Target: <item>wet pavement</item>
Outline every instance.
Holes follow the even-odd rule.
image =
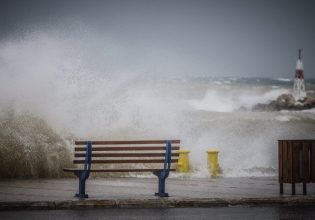
[[[18,206],[23,209],[29,206],[36,209],[41,208],[55,209],[64,208],[76,208],[85,206],[94,207],[141,207],[149,208],[164,207],[209,207],[209,204],[219,206],[255,204],[286,204],[293,201],[296,204],[315,204],[315,188],[313,184],[308,184],[308,196],[302,196],[302,184],[297,184],[296,189],[297,196],[291,196],[290,191],[290,185],[286,184],[284,189],[286,193],[282,196],[279,195],[279,186],[277,177],[256,177],[205,179],[189,178],[168,178],[166,182],[166,190],[171,196],[163,200],[153,195],[157,190],[157,178],[92,178],[87,180],[86,191],[89,195],[89,198],[83,201],[73,196],[78,191],[78,180],[73,178],[65,179],[41,179],[19,180],[0,180],[0,207],[14,206]]]
[[[263,177],[261,178],[230,178],[208,179],[187,179],[169,178],[166,182],[166,190],[171,197],[180,198],[222,198],[245,197],[267,197],[279,195],[279,186],[276,177]],[[16,180],[0,181],[0,201],[43,201],[73,199],[73,195],[78,191],[78,179],[56,179],[22,180]],[[88,179],[86,185],[86,191],[89,195],[90,199],[116,199],[155,198],[154,194],[157,190],[157,178],[96,178],[94,179]],[[291,189],[288,187],[287,192]]]
[[[251,178],[229,178],[207,179],[187,179],[169,178],[166,182],[166,190],[172,198],[238,198],[242,197],[253,198],[257,197],[261,198],[279,196],[279,185],[276,177],[253,177]],[[23,180],[14,180],[0,181],[0,201],[50,201],[72,199],[78,188],[78,180],[73,178],[67,179],[45,179]],[[89,195],[90,199],[127,199],[144,198],[146,199],[155,198],[154,194],[157,190],[157,178],[95,178],[93,179],[88,179],[86,185],[86,191]],[[315,195],[315,188],[313,184],[308,184],[308,195]],[[285,195],[290,195],[290,184],[285,184]],[[302,188],[297,183],[297,195],[302,194]]]

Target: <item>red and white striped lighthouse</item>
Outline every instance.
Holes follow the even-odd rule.
[[[302,60],[301,54],[302,50],[300,48],[299,51],[299,55],[296,66],[296,70],[294,82],[293,91],[293,95],[296,101],[303,101],[306,97],[305,87],[304,76],[304,72]]]

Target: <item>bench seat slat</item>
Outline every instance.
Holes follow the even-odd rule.
[[[140,150],[138,151],[153,150],[157,150],[162,151],[160,150],[165,150],[165,147],[163,146],[150,146],[136,147],[133,146],[129,147],[93,147],[92,150],[95,151],[135,151]],[[86,151],[86,147],[75,147],[75,151]],[[179,150],[180,148],[179,146],[176,146],[172,147],[172,150]]]
[[[90,172],[151,172],[160,171],[163,169],[91,169]],[[83,169],[69,168],[64,168],[63,170],[66,172],[73,172],[80,171],[84,171]],[[170,169],[170,171],[176,171],[176,169]]]
[[[92,160],[91,162],[92,164],[99,163],[109,164],[111,163],[115,164],[113,163],[164,163],[164,159],[158,159],[152,160],[154,159],[148,160],[138,160],[132,159],[134,160]],[[77,159],[72,162],[75,164],[84,164],[85,162],[85,160],[81,159]],[[173,163],[177,163],[178,161],[178,159],[172,159],[171,162]]]
[[[165,153],[92,153],[92,157],[165,157]],[[87,155],[84,153],[75,153],[75,157],[84,157]],[[179,153],[172,153],[172,157],[178,157],[179,155]]]
[[[92,145],[113,145],[130,144],[165,144],[165,140],[134,140],[132,141],[92,141]],[[86,145],[86,141],[75,141],[75,145]],[[175,143],[179,144],[180,142],[180,140],[170,140],[172,144],[176,144]]]

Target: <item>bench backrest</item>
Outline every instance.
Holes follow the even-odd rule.
[[[161,169],[165,169],[165,163],[168,158],[166,157],[171,156],[169,163],[170,164],[176,165],[178,161],[179,153],[177,152],[180,148],[180,140],[168,140],[170,141],[162,140],[136,140],[132,141],[91,141],[90,143],[92,147],[91,152],[90,164],[130,164],[128,167],[135,167],[131,164],[145,164],[146,169],[147,168],[154,164],[159,165]],[[75,141],[75,155],[74,164],[86,164],[87,159],[87,141]],[[167,152],[167,144],[171,145],[170,146],[171,152]],[[116,171],[119,171],[118,165]],[[171,170],[174,170],[173,165]]]

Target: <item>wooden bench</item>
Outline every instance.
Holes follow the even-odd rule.
[[[299,183],[303,183],[303,195],[307,195],[307,183],[315,183],[315,140],[309,140],[278,140],[278,150],[279,174],[280,194],[283,194],[283,183],[291,183],[292,189],[292,195],[295,195],[295,184]]]
[[[73,172],[79,179],[79,192],[74,196],[81,198],[88,198],[88,196],[85,192],[85,181],[89,178],[90,172],[137,172],[151,172],[158,177],[158,193],[155,193],[156,196],[167,197],[169,193],[165,193],[165,181],[168,176],[170,171],[175,171],[175,167],[171,163],[177,164],[179,155],[178,151],[180,148],[180,140],[141,140],[139,141],[75,141],[75,145],[79,145],[75,149],[74,160],[74,164],[79,164],[80,167],[76,168],[64,168],[64,172]],[[92,164],[95,164],[96,168],[92,168]],[[127,166],[122,164],[129,164],[127,168],[122,166]],[[98,167],[99,165],[108,167]]]

